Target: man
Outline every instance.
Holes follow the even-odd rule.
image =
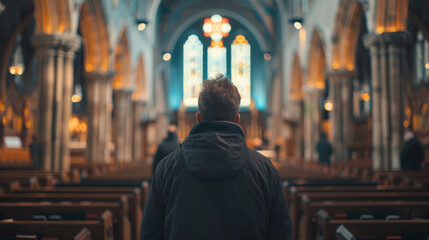
[[[330,163],[330,158],[333,152],[332,146],[331,145],[328,141],[327,138],[326,133],[323,132],[317,145],[318,159],[319,163],[328,165],[329,167]]]
[[[168,128],[167,136],[163,141],[158,147],[154,157],[154,160],[152,166],[152,170],[154,174],[155,171],[157,166],[162,159],[171,153],[179,148],[180,146],[176,132],[177,132],[177,127],[174,125],[170,125]]]
[[[167,156],[158,166],[152,181],[150,191],[144,211],[141,228],[140,239],[202,239],[207,240],[214,239],[218,240],[259,239],[291,239],[292,229],[290,217],[279,176],[276,170],[268,159],[246,146],[243,130],[238,124],[240,119],[239,108],[241,98],[236,87],[225,77],[219,75],[216,79],[204,81],[202,91],[199,96],[196,117],[198,124],[193,127],[180,149]]]
[[[422,147],[420,142],[415,138],[413,132],[408,130],[406,130],[404,134],[404,139],[405,143],[401,151],[400,156],[401,169],[404,170],[421,170],[421,162],[424,161],[425,155]]]

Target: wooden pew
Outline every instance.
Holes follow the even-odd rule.
[[[80,233],[83,228],[86,228],[90,231],[92,239],[109,240],[113,239],[113,227],[112,214],[107,209],[101,216],[99,220],[83,221],[24,221],[0,222],[0,237],[14,237],[18,234],[39,234],[48,237],[53,237],[61,239],[70,239]]]
[[[61,201],[80,202],[80,201],[103,202],[119,202],[123,196],[127,197],[129,204],[129,214],[131,219],[132,231],[132,239],[138,239],[141,219],[142,215],[142,210],[140,206],[140,200],[137,196],[133,194],[115,193],[8,193],[4,195],[0,195],[0,202],[31,202],[52,201],[56,202]]]
[[[340,202],[334,202],[330,201],[322,202],[312,202],[304,196],[303,199],[303,214],[300,219],[299,227],[300,231],[299,234],[300,240],[311,240],[316,238],[317,223],[316,219],[318,211],[322,209],[330,215],[339,218],[345,218],[350,219],[358,217],[364,214],[373,214],[375,218],[386,218],[387,215],[391,215],[392,219],[396,214],[400,219],[429,218],[429,201],[362,201]]]
[[[359,192],[351,191],[353,192],[299,192],[291,197],[292,200],[290,204],[289,209],[292,220],[294,227],[294,235],[297,236],[299,235],[299,225],[298,225],[300,216],[302,216],[302,210],[301,199],[303,195],[307,195],[308,200],[313,202],[328,201],[376,201],[399,200],[404,200],[406,201],[411,199],[415,201],[423,201],[429,199],[429,192],[415,191],[406,191],[400,192],[393,190],[379,190],[381,191],[369,192],[365,191]]]
[[[342,225],[350,231],[355,236],[366,236],[366,239],[386,239],[387,236],[402,236],[406,238],[391,238],[394,239],[425,239],[429,238],[429,234],[428,230],[429,226],[429,220],[419,220],[415,219],[399,220],[331,220],[330,216],[325,211],[321,210],[318,214],[317,233],[317,240],[335,240],[336,230]]]
[[[109,210],[113,216],[115,239],[131,240],[131,225],[129,217],[128,201],[126,197],[123,197],[120,202],[80,202],[76,203],[64,202],[40,202],[0,203],[0,219],[29,220],[43,219],[45,217],[46,220],[51,220],[50,217],[62,220],[88,220],[88,218],[93,218],[102,215],[105,210]]]
[[[130,193],[135,195],[140,205],[141,209],[144,209],[144,198],[145,200],[144,192],[145,194],[143,183],[141,188],[133,187],[94,187],[90,186],[70,187],[45,187],[34,190],[30,188],[20,188],[9,191],[11,193],[126,193]]]
[[[91,240],[91,234],[89,230],[86,227],[80,231],[73,239],[74,240]]]

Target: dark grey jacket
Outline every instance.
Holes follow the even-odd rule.
[[[180,149],[167,156],[158,166],[154,175],[142,219],[140,239],[202,239],[206,240],[217,239],[291,239],[292,233],[291,221],[284,194],[278,173],[270,161],[260,154],[246,146],[243,130],[237,125],[229,122],[202,122],[194,127]]]

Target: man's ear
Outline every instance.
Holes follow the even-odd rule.
[[[201,122],[202,122],[202,118],[200,112],[196,112],[196,118],[197,124]]]
[[[236,114],[235,121],[236,124],[239,124],[240,120],[240,114]]]

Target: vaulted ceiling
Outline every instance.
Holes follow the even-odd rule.
[[[253,34],[258,34],[268,47],[275,45],[280,32],[275,30],[279,29],[279,23],[280,9],[277,5],[277,0],[163,0],[159,6],[158,15],[158,21],[159,25],[158,32],[158,40],[163,48],[167,47],[168,43],[175,34],[177,35],[177,31],[182,31],[187,27],[182,24],[191,25],[202,18],[209,17],[213,14],[217,13],[225,17],[232,18],[250,29]],[[196,19],[195,16],[201,16]],[[195,19],[190,21],[191,18]]]

